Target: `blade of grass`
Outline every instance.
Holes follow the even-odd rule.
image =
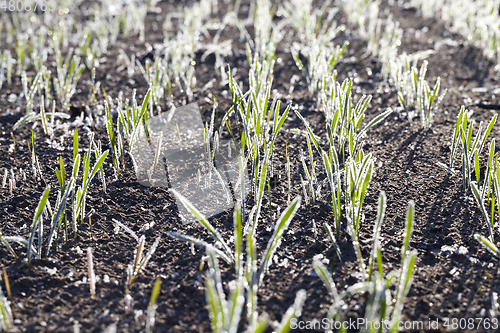
[[[218,231],[212,226],[201,212],[187,199],[174,189],[168,190],[178,199],[189,212],[191,212],[194,217],[199,221],[200,225],[207,229],[213,238],[222,245],[223,249],[226,254],[226,256],[230,258],[233,263],[234,261],[234,257],[231,250]]]
[[[293,305],[287,310],[282,319],[280,324],[275,332],[278,333],[288,333],[291,328],[291,323],[294,318],[300,316],[305,299],[307,295],[305,290],[301,289],[297,294]]]
[[[368,281],[371,281],[373,268],[374,263],[378,257],[380,252],[379,243],[380,242],[379,237],[382,224],[385,215],[386,205],[386,201],[387,201],[386,197],[385,192],[381,191],[379,196],[376,222],[374,226],[373,233],[373,242],[371,254],[369,259],[368,270]]]
[[[476,240],[480,242],[484,247],[498,258],[500,259],[500,252],[499,250],[493,242],[491,242],[491,240],[478,234],[475,234],[474,236]]]
[[[408,205],[407,211],[406,214],[406,224],[404,237],[402,249],[402,264],[404,264],[405,260],[406,257],[409,252],[410,241],[411,241],[413,230],[414,223],[414,219],[415,205],[413,200],[411,200]]]
[[[259,271],[257,275],[257,283],[259,284],[265,272],[267,272],[270,265],[272,257],[277,249],[281,243],[281,239],[284,233],[300,206],[301,201],[301,197],[297,196],[285,210],[280,217],[276,223],[274,229],[273,235],[269,241],[267,248],[263,257],[261,261],[261,265]]]
[[[186,235],[174,232],[167,232],[168,235],[181,241],[184,241],[189,242],[195,245],[200,246],[207,248],[211,245],[203,240]],[[233,264],[233,261],[222,251],[221,251],[214,247],[214,249],[213,249],[219,257],[220,257],[229,264]]]
[[[30,236],[28,242],[28,251],[27,255],[28,259],[28,266],[30,266],[32,254],[32,250],[36,228],[39,222],[43,212],[47,203],[50,190],[50,184],[44,191],[40,199],[36,210],[34,216],[31,228]]]
[[[470,184],[471,186],[472,192],[476,200],[488,226],[488,227],[490,234],[491,239],[493,239],[493,227],[490,223],[490,219],[484,202],[480,195],[476,182],[472,181]]]

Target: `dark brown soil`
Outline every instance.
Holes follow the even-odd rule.
[[[415,200],[415,227],[411,247],[419,251],[414,281],[404,306],[404,319],[421,321],[469,318],[489,318],[492,305],[491,294],[500,291],[498,262],[477,243],[473,234],[487,234],[487,226],[470,193],[463,194],[461,175],[452,176],[434,163],[448,161],[450,138],[461,104],[474,111],[473,119],[487,121],[498,111],[499,98],[492,93],[474,92],[474,88],[482,87],[494,90],[500,82],[499,74],[479,50],[467,45],[462,37],[449,32],[441,21],[424,20],[416,11],[387,6],[384,2],[381,12],[388,10],[406,32],[399,53],[435,48],[436,52],[430,57],[427,76],[433,85],[435,77],[440,76],[442,87],[449,89],[430,130],[423,131],[416,120],[412,126],[396,112],[387,121],[369,132],[363,149],[377,157],[376,169],[365,205],[366,218],[360,234],[361,240],[369,240],[372,234],[379,191],[386,191],[388,203],[382,234],[384,271],[399,267],[405,215],[408,201]],[[210,241],[209,235],[197,225],[181,225],[175,201],[166,188],[143,187],[137,183],[131,162],[127,160],[126,169],[115,180],[108,157],[106,168],[107,192],[96,178],[92,184],[87,202],[87,211],[94,210],[91,233],[87,218],[81,226],[77,236],[46,259],[34,261],[30,269],[22,259],[17,260],[0,246],[0,262],[9,276],[16,327],[23,332],[69,332],[78,324],[81,332],[101,332],[112,323],[117,323],[119,333],[144,331],[146,311],[155,277],[161,277],[162,283],[156,315],[155,332],[210,332],[210,326],[205,298],[204,271],[199,271],[204,249],[191,247],[168,236],[167,231],[177,231]],[[279,263],[288,258],[288,265],[273,264],[259,291],[259,313],[268,313],[271,321],[279,321],[293,301],[298,290],[305,288],[307,295],[301,319],[310,320],[324,318],[332,301],[320,279],[313,273],[312,260],[316,254],[332,260],[335,253],[322,226],[325,222],[333,225],[332,209],[321,201],[300,207],[277,253]],[[5,169],[26,170],[27,179],[18,181],[12,195],[7,188],[0,188],[0,232],[5,236],[28,236],[33,214],[45,185],[33,178],[28,150],[32,126],[25,126],[11,135],[13,125],[22,115],[25,102],[8,103],[8,96],[22,92],[20,77],[0,90],[0,176]],[[336,39],[340,43],[349,38],[350,45],[337,67],[339,81],[355,76],[355,96],[372,93],[373,99],[367,111],[368,120],[389,107],[399,110],[395,92],[381,78],[376,59],[363,56],[366,45],[350,28]],[[288,51],[291,40],[286,37],[278,46],[274,85],[285,102],[304,106],[302,113],[318,135],[324,134],[324,116],[315,109],[315,101],[308,96],[305,79],[296,83],[293,94],[288,94],[292,75],[302,76]],[[120,39],[106,54],[108,60],[97,69],[97,78],[110,96],[117,97],[120,90],[128,98],[136,88],[138,96],[146,93],[148,86],[139,71],[131,78],[116,70],[116,60],[120,47],[130,54],[135,51],[139,59],[146,54],[144,45],[133,37]],[[34,129],[39,160],[46,182],[51,185],[50,202],[55,202],[58,185],[54,170],[61,155],[68,166],[72,155],[72,128],[76,127],[80,134],[80,147],[86,149],[88,145],[86,130],[73,118],[64,121],[71,124],[69,134],[60,129],[56,137],[65,135],[63,151],[49,147],[40,125]],[[128,291],[131,298],[130,308],[126,308],[126,267],[133,259],[136,242],[124,232],[115,233],[112,219],[118,220],[137,232],[147,223],[154,222],[154,227],[144,232],[148,245],[159,235],[163,239],[146,269]],[[278,138],[274,159],[275,173],[285,180],[285,144],[292,163],[292,198],[302,194],[299,175],[303,172],[298,150],[307,148],[305,141],[287,130],[304,126],[292,112]],[[216,84],[207,90],[201,90],[214,76],[213,57],[202,63],[200,51],[196,56],[194,102],[198,103],[205,121],[210,121],[212,94],[219,104],[217,112],[221,117],[231,104],[229,89]],[[357,282],[358,264],[348,239],[345,235],[340,244],[346,263],[334,265],[333,279],[340,291]],[[237,79],[247,83],[248,64],[237,28],[227,27],[220,39],[233,39],[233,54],[226,59],[233,68],[238,68]],[[152,22],[163,20],[166,13],[182,5],[161,2],[162,14],[148,14],[146,39],[151,45],[162,41],[162,32],[153,30]],[[86,69],[77,87],[82,90],[73,97],[72,106],[80,111],[93,104],[89,97],[91,73]],[[271,234],[270,206],[266,194],[258,236],[260,246],[264,249]],[[86,249],[89,245],[93,250],[95,271],[98,277],[96,299],[91,299],[87,279]],[[228,238],[232,235],[232,211],[226,211],[210,221]],[[349,319],[364,315],[363,297],[354,297],[347,300],[344,312]],[[271,201],[282,208],[286,206],[287,182],[281,181],[272,189]],[[108,145],[106,128],[90,128],[104,145]],[[234,270],[222,263],[224,282],[234,279]],[[443,250],[443,246],[465,246],[467,254]],[[186,102],[175,86],[173,103],[180,105]],[[362,242],[363,256],[367,259],[372,242]],[[248,3],[243,1],[241,17],[248,16]],[[24,248],[14,245],[21,258],[27,256]],[[415,32],[425,27],[429,30],[416,39]],[[498,136],[498,124],[491,135]],[[339,13],[338,20],[347,23]],[[369,76],[366,67],[373,68]]]

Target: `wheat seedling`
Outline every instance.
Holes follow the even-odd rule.
[[[151,90],[148,90],[143,100],[141,107],[138,106],[135,96],[135,91],[134,89],[131,106],[130,107],[127,99],[126,102],[125,113],[118,107],[119,124],[118,129],[118,133],[124,133],[129,143],[130,151],[132,151],[140,129],[141,121],[144,126],[144,129],[147,135],[147,120],[149,116],[147,111],[148,105],[150,102]],[[115,136],[111,137],[112,131],[110,131],[110,142],[114,142],[115,146],[118,145],[114,150],[119,154],[123,154],[123,147],[119,134],[115,140]],[[109,130],[113,128],[110,118],[107,124]]]
[[[359,161],[364,159],[364,155],[359,150],[361,140],[367,131],[372,127],[384,120],[392,111],[390,109],[378,115],[361,130],[361,124],[366,110],[372,96],[363,96],[353,110],[351,102],[351,93],[352,81],[344,81],[343,85],[341,86],[333,80],[333,84],[329,93],[324,95],[326,99],[325,106],[326,125],[327,133],[328,147],[325,151],[320,145],[320,138],[316,136],[307,122],[297,110],[296,115],[300,118],[306,127],[307,135],[309,139],[313,144],[320,155],[330,184],[332,204],[337,238],[340,237],[342,210],[341,199],[344,194],[341,178],[343,172],[342,167],[348,164],[346,161]],[[355,224],[359,225],[360,212],[358,211],[354,217],[351,213],[352,220]],[[356,172],[350,174],[356,176]],[[363,193],[363,198],[366,191],[366,188]],[[359,187],[355,189],[363,189]],[[339,159],[339,154],[342,159]]]
[[[332,41],[338,33],[344,30],[345,26],[337,26],[334,16],[338,13],[338,8],[329,8],[332,1],[325,1],[322,7],[317,9],[313,10],[312,1],[294,1],[285,2],[282,12],[286,19],[286,22],[294,27],[300,41],[299,43],[294,43],[291,52],[297,67],[303,72],[307,82],[310,94],[312,95],[321,90],[324,81],[324,77],[331,74],[338,63],[348,44],[346,41],[342,46],[334,46]],[[299,53],[307,58],[307,66],[300,60]]]
[[[311,44],[316,40],[317,36],[328,36],[327,42],[330,42],[332,38],[334,38],[336,33],[329,32],[337,30],[336,22],[334,18],[338,12],[338,8],[330,8],[332,2],[331,0],[325,1],[323,5],[319,8],[314,8],[312,0],[290,0],[283,3],[283,7],[279,8],[278,14],[279,12],[287,19],[289,24],[292,25],[299,38],[303,44]]]
[[[236,333],[241,321],[241,315],[244,309],[245,302],[244,285],[244,278],[237,275],[237,279],[230,284],[230,294],[228,299],[222,287],[222,283],[216,251],[213,246],[208,246],[207,251],[208,261],[210,269],[206,281],[206,297],[208,305],[209,315],[213,333],[220,333],[225,332],[232,333]],[[305,290],[300,290],[297,294],[294,304],[287,310],[275,332],[280,333],[285,333],[289,331],[292,319],[299,315],[303,305],[306,295]],[[255,307],[249,315],[250,318],[256,318],[249,323],[248,332],[264,332],[267,326],[267,316],[259,316]]]
[[[18,257],[16,253],[11,246],[7,240],[7,239],[4,238],[0,232],[0,243],[2,243],[17,260]]]
[[[398,95],[398,100],[400,105],[406,113],[408,121],[412,123],[412,115],[410,112],[410,108],[416,106],[416,90],[418,79],[416,82],[414,74],[418,73],[417,68],[417,64],[419,60],[422,60],[428,57],[435,52],[431,50],[417,52],[409,55],[405,53],[392,59],[390,67],[390,77],[393,81]]]
[[[155,316],[157,305],[156,306],[156,301],[160,293],[161,289],[161,278],[157,277],[154,284],[147,310],[146,332],[147,333],[149,333],[153,332],[153,328],[155,324]]]
[[[102,148],[102,144],[100,140],[99,140],[96,145],[95,141],[92,141],[94,145],[94,157],[95,157],[97,161],[100,155],[101,157],[103,153]],[[99,169],[99,178],[101,179],[102,187],[103,185],[103,190],[106,194],[107,187],[106,185],[106,181],[105,174],[103,164],[102,163]]]
[[[256,231],[258,223],[263,196],[267,178],[268,163],[274,142],[274,138],[267,150],[258,173],[258,188],[256,194],[256,203],[252,210],[248,219],[248,231],[246,251],[247,255],[246,267],[243,267],[241,262],[242,250],[241,251],[243,234],[242,227],[244,219],[241,213],[241,206],[237,203],[234,213],[235,243],[238,245],[233,253],[220,234],[190,202],[174,190],[172,192],[179,199],[186,209],[192,213],[203,227],[207,229],[223,250],[215,250],[220,257],[236,268],[238,276],[244,275],[247,288],[247,315],[252,327],[256,327],[258,320],[256,313],[257,291],[264,275],[267,271],[271,263],[271,259],[279,246],[284,233],[300,205],[300,196],[294,199],[286,210],[285,209],[276,223],[274,229],[274,233],[269,242],[261,261],[260,268],[257,267],[257,248]],[[206,246],[209,245],[201,240],[175,233],[169,233],[173,237],[199,245]],[[242,168],[242,162],[239,167]]]
[[[75,192],[74,191],[76,181],[76,177],[73,175],[67,185],[64,180],[65,173],[64,169],[64,165],[61,157],[60,162],[61,166],[61,170],[59,173],[56,169],[61,187],[61,189],[58,193],[55,209],[55,213],[52,217],[51,226],[48,239],[48,243],[45,256],[48,256],[54,236],[56,238],[55,243],[55,249],[57,250],[58,243],[60,236],[61,225],[64,218],[64,235],[67,243],[68,240],[67,216],[66,211],[67,201],[71,193]]]
[[[329,84],[324,89],[321,95],[323,108],[326,120],[327,136],[330,146],[334,148],[344,162],[348,155],[355,156],[357,151],[360,147],[360,142],[363,137],[370,128],[381,122],[393,112],[389,109],[374,118],[361,130],[361,124],[365,117],[365,112],[371,100],[372,96],[363,95],[353,109],[352,102],[352,80],[345,80],[341,85],[335,81],[335,75],[329,78]]]
[[[413,0],[409,2],[413,7],[418,9],[425,18],[440,19],[444,21],[452,32],[462,35],[468,42],[482,50],[484,55],[490,59],[496,58],[497,64],[500,59],[500,46],[498,42],[499,30],[498,22],[499,3],[495,1],[445,0],[424,1],[420,0]]]
[[[85,199],[91,182],[98,171],[99,171],[107,156],[108,152],[107,150],[102,154],[96,157],[96,161],[93,168],[90,170],[91,149],[93,142],[93,135],[91,135],[89,149],[85,154],[83,160],[83,177],[81,185],[77,190],[72,203],[72,207],[73,229],[75,238],[76,238],[77,228],[77,222],[79,218],[81,218],[82,223],[85,215]],[[80,162],[80,155],[76,154],[74,157],[74,166],[73,170],[74,172],[73,176],[76,180]],[[75,132],[74,149],[74,155],[78,150],[78,141],[77,132]]]
[[[234,80],[231,70],[229,83],[232,96],[233,104],[221,121],[221,127],[226,124],[230,116],[234,113],[239,118],[242,124],[243,131],[241,141],[242,148],[246,148],[252,168],[252,193],[255,194],[259,182],[258,171],[261,170],[265,160],[266,163],[272,163],[272,157],[275,140],[284,123],[288,116],[291,105],[288,105],[284,112],[280,115],[280,107],[281,103],[275,99],[270,104],[271,82],[266,83],[265,89],[260,86],[266,82],[261,82],[257,79],[254,87],[244,94]],[[222,128],[219,128],[218,134],[222,132]],[[261,158],[262,154],[266,156],[264,159]]]
[[[160,61],[160,57],[155,57],[154,65],[151,65],[149,61],[146,61],[146,67],[145,69],[138,60],[136,61],[139,68],[149,86],[149,90],[153,93],[151,93],[152,100],[150,104],[149,102],[151,116],[153,113],[152,111],[155,107],[159,115],[161,112],[161,108],[160,101],[164,100],[166,96],[167,91],[165,91],[165,87],[170,87],[171,83],[168,73],[168,69],[165,63]]]
[[[145,237],[143,234],[139,239],[139,241],[136,250],[135,257],[133,263],[128,265],[127,270],[127,288],[129,287],[134,283],[142,269],[144,269],[152,256],[156,250],[156,249],[159,244],[161,237],[157,237],[155,241],[144,257],[143,253],[145,245]]]
[[[364,214],[362,214],[362,207],[373,170],[373,162],[371,154],[364,156],[361,150],[360,152],[355,160],[350,157],[346,163],[345,172],[345,180],[346,186],[345,190],[347,226],[347,230],[350,236],[361,267],[362,275],[366,274],[364,261],[363,260],[359,240],[359,227],[361,222],[364,218]]]
[[[38,233],[38,250],[37,255],[41,255],[42,246],[43,242],[43,214],[46,208],[48,202],[48,198],[50,189],[50,186],[48,186],[43,193],[39,201],[37,208],[36,208],[27,245],[27,252],[28,266],[30,266],[34,248],[33,247],[34,240],[36,231]]]
[[[64,110],[69,110],[69,103],[71,98],[76,91],[76,86],[82,74],[85,67],[83,64],[80,64],[80,57],[76,56],[71,57],[72,49],[71,49],[66,58],[64,64],[62,62],[62,57],[59,50],[56,53],[57,77],[54,81],[54,85],[60,102]]]
[[[477,241],[486,249],[489,251],[499,259],[500,259],[500,251],[496,245],[489,239],[485,237],[478,234],[475,234],[474,236]]]
[[[484,175],[483,186],[480,185],[480,172],[479,159],[477,150],[475,156],[475,165],[476,181],[471,181],[470,184],[471,190],[485,220],[488,226],[489,232],[489,240],[494,241],[494,232],[495,202],[497,205],[500,213],[500,188],[499,184],[500,176],[500,165],[497,158],[494,157],[495,147],[495,139],[493,139],[490,145],[487,168]],[[490,217],[488,214],[487,204],[490,203]],[[485,245],[489,246],[488,244],[482,241],[482,238],[476,238]]]
[[[10,303],[4,295],[2,290],[0,287],[0,329],[1,329],[8,333],[14,331],[15,328],[13,319],[12,310],[10,306]]]
[[[279,246],[284,233],[300,205],[301,196],[294,199],[287,209],[285,209],[275,224],[273,235],[269,241],[266,249],[260,262],[260,268],[257,267],[257,248],[256,231],[265,184],[267,163],[265,163],[263,172],[261,170],[257,203],[254,207],[248,219],[249,225],[249,230],[247,236],[246,252],[247,256],[246,267],[243,267],[242,260],[242,243],[243,233],[242,224],[244,217],[242,217],[240,204],[237,202],[234,213],[235,252],[233,253],[220,234],[189,201],[176,192],[172,191],[185,207],[188,210],[195,216],[202,226],[206,228],[222,249],[211,250],[228,263],[235,267],[238,276],[244,276],[247,293],[247,315],[252,327],[256,327],[258,320],[256,310],[258,287],[272,262],[271,259]],[[172,237],[198,245],[207,247],[210,245],[201,240],[188,236],[176,233],[169,233]]]
[[[415,92],[415,105],[421,119],[422,128],[428,129],[430,128],[433,116],[435,112],[434,111],[446,94],[446,90],[439,96],[440,86],[440,78],[438,77],[433,89],[431,90],[425,78],[428,63],[425,59],[418,74],[416,68],[412,68],[412,86]]]
[[[362,213],[362,207],[366,195],[367,189],[371,179],[374,167],[374,163],[371,153],[365,156],[361,150],[355,159],[350,157],[346,163],[345,170],[346,194],[346,202],[347,220],[351,223],[353,228],[352,230],[357,234],[359,233],[359,229],[360,223],[363,218]]]
[[[241,204],[237,204],[234,211],[234,226],[235,238],[237,245],[234,253],[216,228],[211,225],[201,212],[185,198],[179,193],[172,188],[171,191],[183,205],[197,219],[201,226],[205,228],[220,246],[222,250],[215,249],[217,255],[223,259],[229,264],[238,269],[242,262],[241,255],[241,247],[243,234],[242,233],[242,221]],[[276,247],[280,242],[283,233],[287,226],[290,222],[293,215],[300,204],[300,196],[293,200],[289,207],[283,212],[280,218],[276,223],[275,230],[275,235],[269,241],[267,252],[261,264],[270,265],[269,261],[272,254],[276,249]],[[209,244],[201,240],[182,234],[171,232],[168,234],[178,239],[196,244],[194,245],[208,246]],[[265,273],[263,269],[259,274]]]
[[[333,73],[335,68],[349,43],[345,41],[342,46],[338,46],[328,48],[322,41],[318,40],[309,46],[302,46],[299,44],[294,44],[294,46],[291,50],[293,58],[297,67],[304,73],[310,94],[313,95],[324,89],[325,83],[325,78]],[[307,58],[307,66],[300,60],[299,53],[300,53]]]
[[[219,266],[216,252],[212,246],[207,246],[207,252],[210,271],[206,280],[206,299],[208,304],[209,314],[213,332],[219,333],[226,332],[236,332],[238,327],[241,315],[243,311],[245,298],[244,293],[244,279],[240,276],[232,285],[231,293],[229,296],[229,301],[226,301],[226,296],[222,288]]]
[[[352,1],[343,0],[339,2],[348,19],[353,25],[357,27],[360,35],[363,39],[368,40],[375,32],[376,27],[378,19],[379,7],[380,2],[378,1],[352,0]]]
[[[106,127],[108,136],[110,143],[111,153],[112,151],[113,166],[116,174],[120,174],[120,160],[123,154],[123,146],[118,145],[114,130],[111,112],[108,103],[105,99],[106,121]],[[118,121],[120,124],[120,119]]]
[[[463,183],[464,192],[470,187],[472,171],[478,170],[476,161],[480,155],[488,137],[496,122],[497,117],[496,113],[490,121],[485,131],[483,133],[483,124],[481,121],[476,135],[473,140],[473,129],[475,122],[474,120],[470,121],[468,119],[468,113],[464,106],[462,106],[459,114],[452,138],[450,158],[448,168],[453,170],[455,159],[457,152],[458,144],[460,141],[462,147],[461,152]],[[476,177],[479,182],[479,171],[476,171]],[[444,166],[441,162],[439,165]]]
[[[344,292],[339,293],[336,287],[331,274],[318,259],[314,259],[313,266],[316,272],[333,298],[333,303],[328,312],[327,319],[331,321],[343,321],[342,310],[345,298],[356,293],[365,293],[365,322],[380,323],[387,323],[388,332],[397,332],[403,307],[404,300],[411,286],[415,268],[417,251],[409,251],[409,245],[412,234],[414,214],[414,203],[410,202],[407,210],[406,227],[402,249],[402,264],[401,269],[392,271],[384,276],[382,258],[379,240],[379,234],[384,216],[386,197],[382,191],[379,198],[377,220],[374,226],[374,238],[369,263],[369,274],[362,277],[362,281],[349,287]],[[373,326],[368,325],[362,327],[361,332],[379,332]],[[378,270],[372,269],[376,261]],[[325,332],[332,332],[331,326]]]
[[[374,265],[376,262],[380,276],[383,276],[382,256],[381,252],[380,243],[380,233],[382,225],[383,220],[385,216],[386,205],[387,199],[384,191],[379,194],[378,205],[376,223],[374,224],[373,233],[373,242],[368,265],[368,276],[367,281],[371,281],[374,269]]]
[[[33,112],[33,111],[20,118],[13,126],[12,128],[14,131],[23,126],[29,123],[41,120],[45,133],[50,133],[47,127],[46,123],[46,119],[50,117],[52,122],[56,116],[63,119],[69,119],[70,115],[66,113],[54,112],[47,114],[44,109],[43,103],[44,97],[42,96],[41,100],[40,109],[40,113]]]
[[[490,202],[491,220],[490,224],[493,229],[494,223],[493,219],[495,215],[495,205],[496,203],[498,213],[500,217],[500,163],[498,160],[498,156],[495,156],[495,159],[492,163],[492,168],[490,165],[490,160],[488,165],[489,169],[488,185],[485,180],[482,193],[486,193],[486,200]],[[489,160],[492,159],[492,148],[494,152],[494,141],[493,139],[490,149],[490,156]],[[493,191],[490,191],[491,184],[493,187]],[[485,190],[487,186],[487,191]]]
[[[27,104],[26,109],[26,115],[30,114],[33,110],[35,93],[41,77],[41,73],[38,73],[32,82],[30,87],[28,91],[28,80],[26,74],[26,72],[23,72],[22,77],[23,94],[24,94],[26,101]]]
[[[302,149],[300,149],[300,158],[306,176],[310,191],[311,195],[312,202],[315,202],[320,191],[320,186],[319,186],[315,169],[316,169],[316,165],[312,151],[312,149],[309,138],[306,133],[306,139],[308,147],[309,159],[311,162],[311,171],[309,171]],[[304,186],[305,199],[308,203],[307,196],[307,192]],[[302,181],[302,175],[301,178]]]

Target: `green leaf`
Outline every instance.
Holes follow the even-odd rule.
[[[78,155],[78,133],[76,127],[74,131],[73,142],[73,160],[75,160],[77,155]]]
[[[47,203],[48,198],[50,190],[50,184],[44,191],[40,199],[36,210],[34,216],[31,228],[30,236],[28,242],[28,251],[27,255],[28,259],[28,266],[30,266],[31,259],[32,255],[32,250],[36,228],[39,222],[43,212]]]
[[[319,260],[315,259],[313,261],[313,267],[315,271],[325,285],[327,289],[333,297],[335,301],[339,299],[339,295],[337,289],[333,280],[331,274],[326,268]]]
[[[99,158],[97,162],[95,164],[93,168],[89,178],[87,182],[87,189],[88,187],[88,186],[94,177],[95,175],[102,166],[108,154],[108,151],[105,151]]]
[[[233,288],[229,297],[228,304],[232,308],[228,308],[228,312],[227,320],[225,324],[228,333],[237,333],[238,328],[245,303],[244,288],[244,281],[243,277],[237,278],[236,286]]]
[[[491,181],[490,182],[492,172],[491,172],[493,164],[493,160],[495,151],[495,140],[493,137],[489,150],[488,161],[487,168],[485,172],[485,178],[483,182],[481,197],[481,198],[485,198],[486,191],[487,189],[489,194],[490,193],[490,189]],[[493,214],[491,214],[492,219],[494,218]]]
[[[27,114],[22,117],[14,124],[12,128],[14,131],[23,126],[29,123],[42,119],[42,114],[38,113],[39,114],[32,112]],[[53,117],[51,116],[53,115],[59,117],[63,119],[69,119],[70,115],[63,113],[62,113],[57,112],[53,114],[51,113],[45,114],[45,118]]]
[[[226,298],[224,291],[222,287],[221,273],[220,273],[218,260],[215,251],[213,251],[213,247],[209,246],[207,249],[207,260],[209,265],[209,269],[208,276],[209,274],[209,279],[213,281],[215,289],[217,296],[219,312],[217,314],[224,328],[228,324],[228,320],[229,312],[227,307]]]
[[[456,172],[448,166],[445,164],[440,162],[436,162],[435,164],[440,167],[444,169],[449,173],[453,174],[453,176]]]
[[[417,250],[412,250],[414,251],[409,252],[404,261],[399,280],[399,284],[397,290],[396,300],[393,311],[391,321],[393,323],[393,327],[391,328],[391,332],[398,332],[398,323],[400,322],[405,298],[408,293],[412,283],[417,255]]]
[[[64,190],[65,186],[65,178],[66,176],[64,162],[62,157],[60,156],[59,160],[60,162],[60,167],[59,174],[61,178],[60,183],[61,189]]]
[[[462,124],[462,121],[464,116],[465,110],[464,106],[462,106],[459,114],[458,118],[453,135],[453,138],[451,148],[450,163],[449,168],[452,169],[454,164],[455,155],[456,155],[457,142],[456,142],[458,137],[459,137],[460,132],[460,128]]]
[[[380,250],[379,241],[380,243],[379,237],[382,224],[385,214],[387,198],[386,197],[385,192],[381,191],[379,195],[378,203],[377,216],[376,222],[374,226],[373,233],[373,241],[371,254],[369,259],[368,270],[369,268],[368,275],[368,281],[371,281],[372,274],[374,262],[380,257]],[[378,264],[380,269],[382,268],[379,262]]]
[[[301,315],[301,311],[306,297],[306,291],[302,289],[297,294],[293,305],[288,309],[284,315],[280,324],[275,332],[278,333],[288,333],[291,328],[291,320]]]
[[[151,295],[149,305],[150,307],[154,307],[157,299],[160,293],[161,289],[161,278],[159,277],[156,278]]]
[[[72,177],[75,179],[77,179],[78,173],[80,166],[80,154],[77,154],[75,158],[74,159],[73,168]]]
[[[294,60],[296,65],[300,71],[304,72],[305,70],[305,68],[302,62],[299,57],[298,52],[294,49],[292,48],[291,50],[292,56]]]
[[[493,242],[489,239],[478,234],[475,234],[474,236],[476,240],[480,242],[484,247],[498,258],[500,259],[500,252],[499,250]]]
[[[470,162],[469,156],[466,138],[465,137],[465,133],[463,127],[460,127],[460,131],[462,143],[463,149],[462,147],[463,157],[463,162],[464,172],[467,173],[463,176],[466,176],[468,180],[469,179],[470,173],[470,165],[469,160]]]
[[[440,78],[438,77],[432,93],[429,102],[429,120],[430,122],[430,118],[433,104],[439,92],[440,88]]]
[[[486,131],[483,137],[481,144],[479,148],[479,151],[481,151],[488,137],[496,122],[498,114],[495,114],[490,121]]]
[[[218,315],[223,311],[220,307],[220,302],[215,286],[215,282],[212,277],[207,278],[205,283],[206,291],[206,297],[208,305],[209,316],[211,323],[212,331],[215,333],[222,333],[222,327],[223,325],[222,320],[222,316]]]
[[[331,58],[329,64],[329,72],[333,71],[333,70],[336,66],[340,60],[340,59],[348,45],[349,45],[349,42],[347,41],[346,40],[341,48],[337,47],[337,48]]]
[[[342,265],[343,263],[343,261],[340,249],[334,234],[333,233],[330,226],[326,223],[324,223],[324,226],[327,232],[327,234],[332,242],[333,245],[337,256],[341,263]]]
[[[111,146],[114,148],[115,146],[115,137],[113,129],[113,125],[112,116],[107,101],[105,101],[106,117],[106,119],[107,131]]]
[[[361,219],[361,213],[362,205],[363,205],[367,190],[369,184],[371,179],[373,168],[373,161],[370,160],[369,164],[368,165],[368,169],[364,175],[364,179],[362,183],[361,191],[360,192],[360,196],[357,209],[358,209],[358,212],[356,220],[356,232],[358,232]],[[370,154],[368,157],[367,155],[367,160],[370,159]]]
[[[2,290],[0,286],[0,329],[5,330],[7,333],[16,331],[14,324],[12,313],[12,310],[9,303],[4,295]]]
[[[270,265],[272,257],[277,249],[281,243],[281,239],[284,233],[294,216],[300,206],[301,200],[301,196],[297,196],[291,203],[284,211],[276,223],[274,229],[273,235],[269,241],[267,248],[263,257],[261,261],[261,266],[258,273],[257,280],[259,284],[265,272],[267,272]]]
[[[480,195],[476,182],[472,181],[470,184],[473,194],[476,200],[488,226],[490,234],[490,237],[493,238],[493,231],[492,227],[490,223],[490,219],[484,202]]]
[[[414,217],[415,205],[413,200],[411,200],[408,205],[408,207],[406,215],[406,222],[405,231],[402,249],[402,263],[404,263],[404,261],[408,253],[409,249],[410,241],[411,241],[414,223]]]
[[[258,320],[256,324],[256,327],[251,331],[249,332],[254,333],[264,333],[266,330],[268,326],[268,319],[267,315],[262,315]]]
[[[398,92],[398,100],[401,106],[406,111],[407,111],[406,104],[404,100],[403,94],[399,91]]]
[[[77,237],[76,236],[78,228],[77,221],[79,217],[81,214],[80,207],[80,203],[82,199],[82,188],[78,188],[78,189],[72,203],[73,223],[72,223],[74,235],[75,239]]]
[[[48,243],[45,256],[48,256],[52,243],[55,231],[60,227],[61,221],[62,216],[66,209],[66,204],[69,194],[73,192],[76,182],[74,178],[71,179],[64,191],[63,195],[60,199],[58,204],[55,209],[55,213],[52,218],[51,229],[49,233],[49,236],[47,241]]]
[[[235,265],[238,278],[243,272],[243,235],[242,218],[241,203],[237,202],[234,209],[233,219],[234,223],[235,252]],[[244,185],[242,182],[241,186],[244,187]]]
[[[364,134],[372,127],[381,122],[386,118],[393,112],[392,109],[389,109],[384,112],[378,115],[367,124],[363,129],[357,136],[358,138],[363,137]]]
[[[203,240],[186,235],[175,232],[167,232],[168,235],[181,241],[184,241],[189,242],[197,246],[201,246],[207,248],[211,245]],[[229,264],[232,264],[233,262],[225,253],[219,250],[214,247],[213,249],[219,257],[220,257]]]
[[[316,148],[320,155],[322,150],[318,142],[318,140],[316,136],[311,129],[306,121],[303,117],[299,112],[295,110],[295,113],[302,121],[306,127],[309,137],[312,141]]]
[[[7,240],[2,236],[1,231],[0,234],[0,243],[4,244],[4,245],[15,258],[17,259],[18,257],[17,255]]]
[[[227,257],[229,257],[232,263],[234,263],[234,257],[231,250],[222,237],[218,231],[211,225],[203,214],[187,199],[174,189],[168,190],[173,194],[192,215],[199,221],[200,225],[207,229],[211,235],[215,240],[221,244]]]
[[[474,157],[475,168],[476,180],[478,184],[480,181],[480,171],[479,158],[478,151],[476,151]]]
[[[469,125],[467,129],[466,146],[468,150],[471,148],[472,135],[474,123],[474,121],[472,121]],[[481,132],[481,128],[482,122],[481,122],[479,127],[478,134]],[[472,149],[471,152],[473,151]]]
[[[148,105],[151,93],[151,92],[150,88],[144,98],[141,110],[138,116],[133,125],[134,126],[132,134],[131,134],[129,142],[131,152],[134,145],[136,137],[138,133],[139,125],[140,122],[143,118],[147,110],[147,105]]]

